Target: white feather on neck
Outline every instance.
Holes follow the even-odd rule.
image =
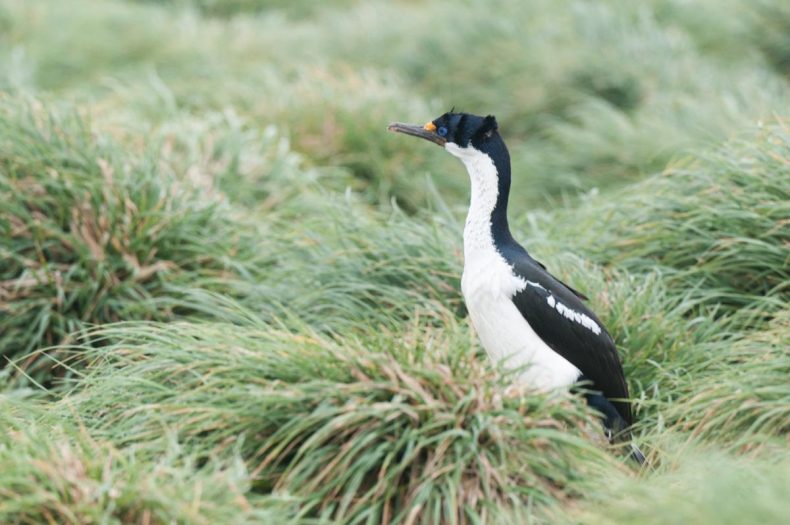
[[[487,254],[495,250],[491,228],[491,215],[496,205],[498,194],[498,173],[493,161],[490,156],[470,146],[462,148],[453,143],[446,143],[445,149],[464,163],[470,176],[471,184],[471,198],[464,230],[464,254],[466,262],[478,255]]]

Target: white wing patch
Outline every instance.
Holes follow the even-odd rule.
[[[540,284],[539,283],[527,280],[526,283],[531,286],[542,290],[547,291],[545,287],[544,287]]]
[[[551,294],[547,298],[548,305],[565,317],[581,325],[590,330],[597,335],[600,335],[601,331],[601,327],[587,315],[576,311],[555,299]]]

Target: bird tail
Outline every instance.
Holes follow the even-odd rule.
[[[629,427],[619,427],[622,429],[618,432],[613,434],[607,427],[606,432],[611,444],[618,443],[627,444],[630,450],[629,457],[640,466],[644,465],[646,460],[645,456],[638,446],[633,440],[631,432]],[[625,425],[625,421],[621,420],[620,423]]]
[[[630,445],[631,452],[630,455],[631,459],[638,463],[641,467],[645,462],[645,456],[636,444],[631,440]]]
[[[641,466],[645,463],[645,457],[637,445],[633,442],[629,424],[620,414],[612,402],[597,392],[586,392],[585,396],[589,405],[597,410],[601,415],[602,422],[608,439],[610,443],[621,443],[628,442],[630,449],[630,457]]]

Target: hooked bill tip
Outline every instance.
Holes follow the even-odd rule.
[[[430,131],[423,126],[408,124],[397,122],[393,122],[386,128],[390,131],[396,132],[425,139],[438,145],[443,145],[447,142],[446,138],[442,137],[431,131]]]

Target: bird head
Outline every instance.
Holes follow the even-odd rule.
[[[399,123],[393,123],[388,126],[388,130],[422,138],[444,147],[450,153],[461,158],[467,153],[472,151],[485,152],[493,146],[502,143],[498,133],[498,127],[495,117],[490,115],[485,117],[464,113],[447,112],[422,126]]]

